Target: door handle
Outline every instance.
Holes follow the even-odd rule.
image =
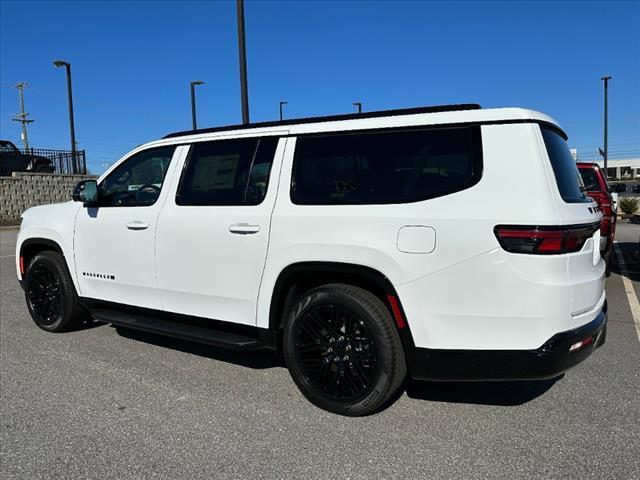
[[[126,228],[130,230],[144,230],[148,228],[149,224],[146,222],[141,221],[137,220],[138,221],[133,221],[126,224]]]
[[[238,223],[229,226],[229,232],[237,234],[244,234],[242,235],[257,233],[261,230],[259,225],[253,225],[246,223]]]

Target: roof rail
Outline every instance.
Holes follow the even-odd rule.
[[[482,107],[478,104],[455,104],[451,105],[431,106],[400,109],[385,110],[348,114],[290,119],[279,121],[274,121],[234,125],[183,131],[168,134],[164,138],[169,138],[233,130],[271,127],[322,122],[382,117],[440,112],[470,110],[476,110]]]

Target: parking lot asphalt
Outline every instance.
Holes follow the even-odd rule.
[[[407,391],[388,409],[366,418],[346,418],[326,413],[307,402],[297,390],[281,362],[272,354],[261,352],[239,354],[145,334],[129,333],[104,325],[64,334],[52,334],[39,330],[30,319],[14,269],[15,230],[1,230],[0,239],[0,479],[88,479],[163,478],[172,479],[339,478],[343,479],[378,478],[523,478],[640,479],[640,341],[618,266],[606,281],[609,315],[607,343],[589,358],[556,381],[511,383],[409,383]],[[618,230],[620,248],[635,289],[639,294],[640,268],[635,254],[640,226],[620,223]]]

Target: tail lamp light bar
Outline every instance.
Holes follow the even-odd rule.
[[[494,232],[502,248],[510,253],[535,254],[547,255],[568,253],[580,251],[586,242],[600,227],[600,222],[590,224],[563,226],[533,226],[499,225],[494,228]]]

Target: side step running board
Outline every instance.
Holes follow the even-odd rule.
[[[201,325],[167,319],[149,317],[127,312],[96,308],[91,310],[92,316],[97,320],[115,325],[157,334],[234,350],[244,351],[257,349],[265,347],[260,340],[250,335],[220,330]]]

